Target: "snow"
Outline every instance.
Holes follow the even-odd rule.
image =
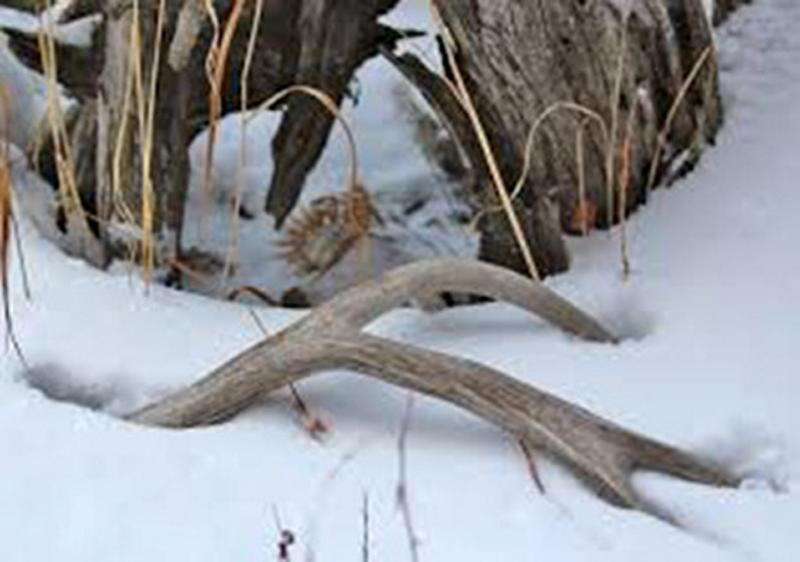
[[[412,310],[396,311],[369,328],[376,333],[485,362],[636,430],[689,449],[710,454],[749,477],[740,490],[717,490],[646,473],[636,478],[637,489],[675,514],[683,529],[602,503],[558,465],[541,458],[539,468],[548,493],[539,496],[513,443],[496,429],[434,399],[416,398],[408,438],[409,495],[422,560],[697,561],[790,561],[800,549],[800,425],[797,411],[800,308],[797,199],[800,75],[800,4],[792,0],[763,0],[736,13],[718,37],[728,120],[716,147],[707,151],[695,172],[670,190],[661,190],[628,224],[633,272],[629,281],[620,277],[619,230],[571,242],[576,259],[572,272],[549,281],[549,285],[615,327],[627,340],[617,348],[581,343],[506,305],[489,305],[428,315]],[[363,495],[370,497],[370,560],[409,560],[407,540],[394,497],[398,468],[396,441],[407,397],[403,392],[348,373],[327,373],[299,385],[306,401],[332,425],[332,433],[317,443],[299,426],[283,392],[262,407],[219,427],[180,432],[135,427],[112,417],[193,380],[261,336],[246,307],[153,286],[147,293],[134,276],[100,273],[64,256],[24,224],[24,247],[34,295],[30,303],[23,298],[18,270],[12,278],[15,325],[31,368],[27,374],[10,352],[0,360],[0,540],[6,561],[276,560],[278,535],[272,509],[298,537],[291,559],[352,560],[361,556]],[[303,314],[262,308],[255,311],[272,332]],[[420,160],[404,162],[389,160],[398,176],[422,171]],[[70,396],[90,397],[96,411],[70,403]],[[384,130],[386,145],[397,141]]]

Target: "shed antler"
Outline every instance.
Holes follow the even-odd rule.
[[[630,476],[635,469],[653,470],[712,485],[737,486],[737,477],[681,451],[628,431],[568,402],[479,363],[366,334],[362,328],[376,318],[415,299],[447,291],[483,296],[517,305],[568,332],[591,341],[615,343],[615,337],[597,322],[543,285],[505,269],[484,263],[457,259],[440,259],[420,262],[393,270],[378,282],[369,282],[344,292],[283,331],[256,344],[193,385],[128,416],[132,422],[168,427],[192,427],[224,421],[256,403],[262,396],[315,373],[344,368],[453,403],[502,428],[530,447],[542,450],[565,463],[606,500],[620,506],[641,510],[670,521],[670,516],[639,497],[630,485]]]

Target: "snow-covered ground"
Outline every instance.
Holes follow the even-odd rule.
[[[793,0],[762,0],[735,15],[719,37],[728,121],[719,141],[688,179],[658,194],[629,224],[633,276],[626,283],[620,276],[618,232],[574,242],[575,267],[549,284],[619,330],[628,340],[618,347],[591,345],[571,339],[507,306],[489,305],[428,316],[412,310],[396,312],[371,327],[377,333],[483,361],[637,430],[678,445],[710,454],[749,476],[741,490],[716,490],[653,475],[637,476],[637,488],[675,513],[684,529],[602,503],[555,463],[539,463],[547,494],[541,497],[529,479],[524,460],[507,437],[479,420],[428,398],[416,399],[408,442],[410,501],[423,560],[693,561],[794,560],[800,551],[800,416],[798,408],[800,348],[800,256],[798,252],[800,109],[800,4]],[[52,400],[25,383],[19,363],[8,353],[0,361],[0,551],[7,561],[207,561],[276,560],[278,535],[273,513],[298,536],[291,559],[352,560],[361,558],[363,497],[368,494],[370,560],[408,560],[407,538],[394,498],[398,474],[396,440],[406,401],[405,393],[350,373],[332,373],[304,382],[300,388],[310,406],[330,423],[333,432],[319,444],[297,423],[286,394],[224,426],[181,433],[129,425],[106,413]],[[17,333],[32,369],[27,377],[65,399],[77,388],[108,412],[122,412],[189,382],[261,336],[247,308],[153,286],[147,295],[135,278],[100,273],[63,256],[26,226],[23,235],[33,292],[33,301],[24,301],[18,271],[12,278]],[[256,312],[269,330],[277,330],[300,314],[260,308]]]

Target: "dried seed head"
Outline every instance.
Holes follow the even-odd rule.
[[[336,265],[357,241],[366,236],[379,218],[369,195],[362,185],[356,184],[351,190],[340,194],[324,196],[314,200],[307,206],[296,211],[287,223],[284,236],[277,244],[281,250],[280,255],[294,270],[299,276],[322,275]]]

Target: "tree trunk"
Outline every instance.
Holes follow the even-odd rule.
[[[193,137],[206,128],[213,114],[206,63],[215,38],[210,16],[200,2],[166,2],[163,26],[159,27],[159,0],[113,0],[96,4],[104,16],[102,28],[90,53],[63,45],[59,50],[59,80],[84,103],[75,122],[97,121],[97,127],[82,127],[88,133],[77,140],[76,167],[97,172],[83,177],[87,191],[95,194],[90,214],[101,217],[97,227],[106,237],[106,226],[117,222],[137,225],[142,233],[152,229],[158,237],[166,228],[179,242],[188,177],[188,147]],[[339,104],[357,69],[383,46],[392,47],[401,35],[377,23],[378,17],[393,7],[399,0],[304,0],[300,1],[264,0],[260,21],[255,22],[256,1],[213,0],[220,35],[225,34],[239,3],[242,9],[236,26],[231,29],[229,54],[222,77],[217,118],[242,109],[242,76],[252,26],[259,25],[251,68],[248,107],[253,108],[281,90],[296,84],[316,86]],[[281,223],[295,204],[307,175],[320,157],[335,118],[304,96],[293,96],[283,103],[285,112],[273,146],[275,169],[265,206]],[[16,32],[13,37],[15,53],[30,66],[41,69],[35,37]],[[151,81],[156,79],[152,131],[147,131]],[[134,44],[132,30],[136,23],[139,40]],[[156,66],[156,46],[160,40],[160,56]]]
[[[560,233],[581,220],[590,220],[588,227],[607,227],[646,198],[652,163],[658,155],[660,133],[674,104],[673,115],[663,140],[664,154],[655,164],[656,178],[663,176],[672,161],[684,152],[694,157],[705,140],[712,138],[721,121],[714,64],[705,64],[693,80],[692,71],[699,61],[714,59],[704,52],[712,43],[709,25],[699,0],[644,0],[632,3],[631,13],[622,13],[616,1],[578,2],[554,2],[547,0],[480,0],[473,2],[435,2],[453,45],[454,57],[490,142],[508,191],[515,186],[523,171],[528,138],[539,118],[551,111],[538,130],[529,152],[530,166],[514,205],[542,274],[566,270],[570,261]],[[497,212],[498,199],[485,172],[484,153],[476,150],[474,137],[448,87],[423,90],[455,134],[478,173],[473,183],[477,207],[492,210],[483,214],[481,258],[522,271],[527,271],[504,212]],[[403,61],[406,68],[420,62],[407,54]],[[582,151],[583,169],[579,171],[578,154]],[[584,138],[582,150],[578,150],[576,139]],[[627,177],[626,186],[620,187],[620,177]]]
[[[435,2],[453,46],[456,66],[475,105],[507,191],[515,187],[523,172],[526,152],[531,164],[512,203],[541,274],[564,271],[570,262],[561,232],[612,225],[645,199],[652,184],[681,170],[689,169],[719,126],[721,116],[710,28],[700,0],[643,0],[631,3],[631,13],[622,13],[619,1],[553,2],[546,0],[476,0],[472,2]],[[98,2],[105,14],[101,48],[88,55],[64,49],[60,77],[82,100],[98,97],[97,104],[84,103],[82,124],[99,114],[99,153],[93,151],[95,137],[80,141],[77,157],[91,159],[97,178],[85,173],[90,186],[82,193],[96,192],[96,210],[103,225],[127,205],[140,225],[145,205],[156,231],[164,224],[179,237],[188,172],[187,145],[208,124],[210,104],[205,64],[213,39],[212,26],[200,2],[167,2],[151,151],[142,151],[137,93],[130,102],[131,1]],[[256,1],[246,1],[234,34],[221,91],[221,115],[241,108],[241,78],[249,35],[254,23],[260,25],[251,75],[251,107],[291,84],[315,85],[340,103],[357,68],[381,48],[421,90],[453,132],[471,166],[473,203],[481,212],[481,258],[522,272],[528,270],[505,213],[500,210],[483,151],[472,124],[446,83],[412,55],[394,56],[390,50],[401,35],[377,23],[377,18],[397,4],[397,0],[264,0],[261,21],[254,22]],[[306,96],[291,96],[273,144],[275,167],[264,206],[281,223],[296,203],[308,173],[317,162],[331,130],[333,117]],[[139,0],[142,80],[146,94],[157,35],[157,0]],[[222,34],[239,0],[213,0]],[[184,60],[177,70],[168,60],[177,36],[185,33]],[[725,16],[740,0],[718,2],[715,17]],[[194,10],[195,29],[179,27],[178,20]],[[152,157],[152,165],[143,178],[143,156]],[[541,117],[541,124],[527,151],[528,137]]]

